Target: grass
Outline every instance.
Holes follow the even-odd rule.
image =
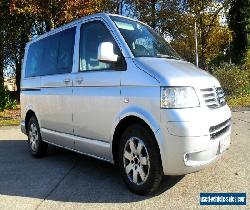
[[[227,101],[228,105],[232,108],[248,107],[250,107],[250,95],[245,95],[247,96],[230,97],[227,97]]]
[[[16,109],[10,110],[5,110],[1,112],[0,113],[0,126],[11,126],[20,125],[20,105],[18,105]]]

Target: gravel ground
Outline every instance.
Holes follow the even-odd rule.
[[[153,195],[149,196],[138,196],[129,192],[123,183],[116,168],[109,164],[81,155],[77,154],[54,147],[50,147],[48,156],[42,159],[33,159],[29,154],[26,141],[27,137],[20,133],[19,127],[4,127],[0,128],[0,209],[22,209],[26,210],[31,209],[100,209],[177,209],[200,209],[199,202],[199,196],[200,192],[246,192],[248,197],[247,206],[240,207],[236,206],[202,207],[206,209],[249,209],[250,181],[250,112],[246,111],[244,112],[233,112],[233,126],[231,142],[231,148],[218,161],[207,168],[201,171],[184,176],[172,177],[166,176],[159,191]]]

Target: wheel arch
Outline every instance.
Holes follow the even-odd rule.
[[[113,133],[112,146],[112,151],[113,161],[116,165],[117,163],[118,149],[120,138],[124,130],[130,125],[136,123],[141,123],[151,131],[153,136],[155,137],[156,143],[158,147],[160,154],[162,164],[162,152],[163,148],[159,138],[157,135],[157,131],[159,130],[158,124],[157,126],[156,121],[148,118],[147,119],[145,115],[136,114],[134,113],[132,114],[127,114],[121,118],[120,119],[115,128]]]
[[[34,116],[37,118],[39,125],[40,123],[38,117],[36,113],[33,109],[29,108],[31,109],[27,109],[25,116],[25,121],[24,119],[25,125],[26,134],[28,129],[28,124],[31,117]]]

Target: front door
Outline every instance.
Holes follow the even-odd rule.
[[[80,55],[79,70],[73,77],[73,117],[74,135],[92,140],[97,140],[108,143],[111,136],[111,130],[116,116],[120,109],[121,100],[120,99],[120,92],[121,70],[124,66],[124,62],[112,63],[108,63],[100,62],[97,58],[98,45],[99,46],[101,42],[112,42],[115,47],[115,53],[119,55],[121,61],[125,61],[121,53],[110,32],[102,21],[96,20],[83,24],[81,27],[80,44],[79,51]],[[83,147],[80,142],[76,142],[76,148],[81,151],[85,152]]]

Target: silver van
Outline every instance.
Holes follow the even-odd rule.
[[[157,189],[160,184],[163,175],[182,175],[202,169],[218,158],[230,146],[231,113],[218,80],[206,72],[181,59],[163,38],[152,29],[144,23],[120,16],[102,13],[86,17],[44,34],[27,43],[23,67],[21,85],[21,128],[23,133],[27,134],[31,153],[35,157],[41,157],[45,155],[48,145],[51,144],[94,157],[117,165],[126,184],[131,191],[140,194],[147,194]]]

